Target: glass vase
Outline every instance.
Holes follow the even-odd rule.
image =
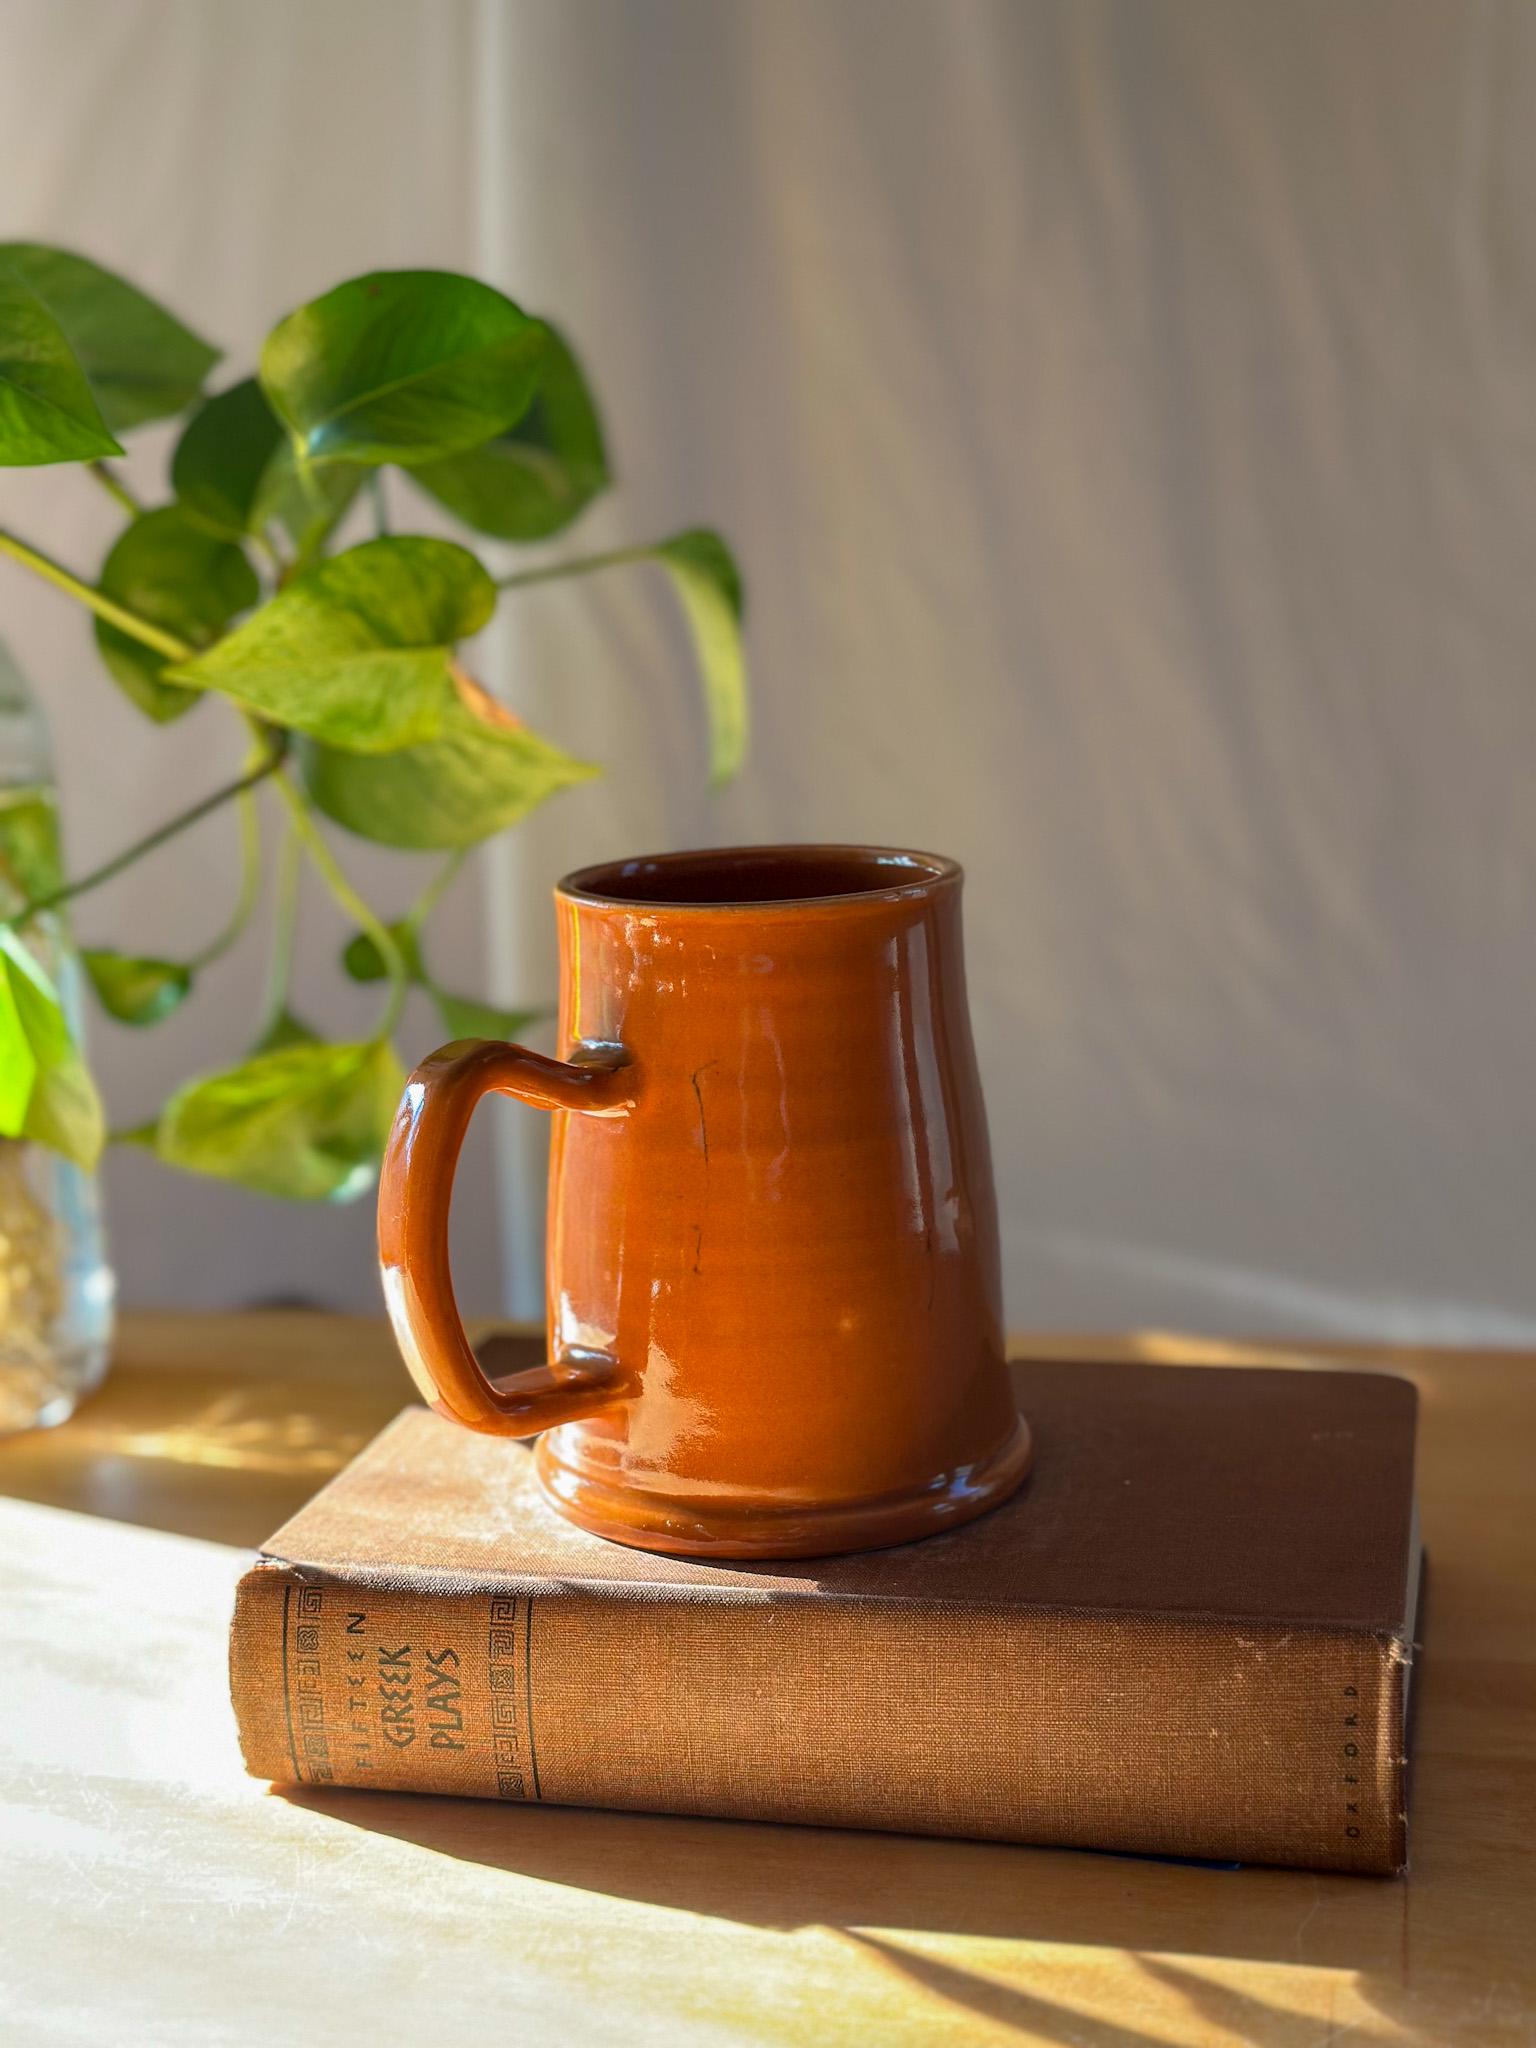
[[[0,1136],[0,1433],[54,1425],[64,1420],[107,1371],[113,1328],[114,1278],[106,1261],[97,1178],[26,1136]],[[0,643],[0,917],[9,919],[57,885],[60,869],[56,792],[46,724],[20,670]],[[64,915],[54,910],[29,917],[17,932],[55,985],[77,1044],[82,1036],[80,963]]]

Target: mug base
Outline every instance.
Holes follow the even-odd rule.
[[[1030,1430],[1021,1416],[1009,1436],[988,1457],[949,1473],[942,1484],[907,1493],[823,1505],[781,1504],[749,1498],[732,1503],[623,1487],[599,1480],[557,1455],[558,1430],[542,1437],[536,1451],[537,1472],[544,1496],[561,1515],[587,1532],[628,1546],[674,1556],[713,1559],[783,1560],[822,1557],[902,1544],[959,1527],[997,1507],[1018,1489],[1030,1469],[1033,1448]]]

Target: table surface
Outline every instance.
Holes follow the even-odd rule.
[[[1258,2044],[1393,2043],[1490,2048],[1536,2039],[1536,1690],[1536,1522],[1529,1497],[1536,1436],[1536,1355],[1227,1345],[1169,1335],[1021,1342],[1021,1353],[1315,1366],[1339,1361],[1408,1374],[1422,1390],[1420,1493],[1434,1582],[1418,1709],[1412,1876],[1397,1882],[828,1831],[357,1793],[283,1796],[242,1776],[224,1684],[224,1638],[233,1584],[253,1548],[402,1405],[410,1393],[382,1324],[356,1319],[279,1315],[127,1318],[110,1381],[62,1430],[0,1443],[0,1590],[7,1638],[0,1701],[0,2005],[6,2038],[91,2045],[457,2041],[696,2044]]]

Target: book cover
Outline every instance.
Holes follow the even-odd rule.
[[[1406,1712],[1420,1559],[1413,1505],[1414,1388],[1371,1373],[1037,1362],[1015,1368],[1018,1397],[1037,1438],[1035,1471],[1015,1500],[966,1528],[896,1549],[785,1564],[717,1564],[656,1556],[584,1535],[539,1496],[526,1446],[461,1430],[410,1408],[272,1539],[240,1586],[230,1646],[232,1687],[248,1769],[268,1779],[920,1832],[1384,1874],[1406,1866]]]

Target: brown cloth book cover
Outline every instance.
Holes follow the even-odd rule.
[[[1356,1373],[1041,1362],[1015,1367],[1018,1397],[1036,1435],[1035,1470],[1015,1500],[968,1527],[901,1548],[783,1565],[675,1560],[607,1543],[567,1525],[539,1496],[527,1450],[409,1409],[273,1538],[240,1585],[230,1647],[232,1687],[247,1768],[263,1779],[944,1834],[1208,1859],[1392,1874],[1406,1867],[1406,1706],[1420,1565],[1412,1491],[1416,1392],[1404,1379]]]

